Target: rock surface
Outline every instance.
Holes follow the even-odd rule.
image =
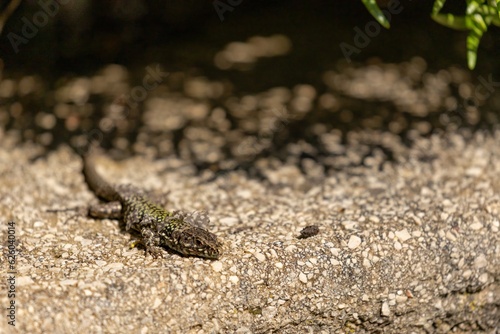
[[[22,333],[310,333],[355,332],[414,333],[477,332],[494,333],[500,326],[500,149],[500,135],[498,131],[492,135],[479,133],[471,135],[452,132],[417,139],[410,148],[401,146],[394,161],[373,166],[367,164],[330,172],[328,176],[310,181],[293,165],[268,166],[266,181],[252,178],[240,171],[228,172],[207,183],[182,161],[172,159],[154,160],[138,157],[118,162],[104,161],[100,169],[111,181],[131,183],[168,196],[168,208],[208,211],[211,218],[209,228],[224,242],[224,255],[217,261],[189,258],[166,251],[163,259],[153,259],[140,247],[130,249],[129,244],[134,238],[117,221],[88,219],[81,209],[55,213],[48,209],[84,208],[97,200],[84,184],[79,156],[65,146],[39,159],[40,148],[30,144],[14,147],[7,134],[0,134],[0,205],[2,253],[6,255],[8,222],[14,222],[17,256],[15,266],[16,331]],[[299,240],[300,231],[308,225],[318,225],[319,234]],[[14,332],[3,315],[0,332]],[[5,307],[11,302],[3,288],[0,303]],[[8,266],[3,256],[2,277],[6,279]]]

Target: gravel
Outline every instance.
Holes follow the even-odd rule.
[[[500,326],[500,248],[500,131],[489,133],[456,130],[416,138],[411,146],[397,145],[393,161],[359,164],[359,156],[350,153],[364,150],[361,145],[328,141],[334,149],[346,152],[343,164],[353,166],[308,178],[294,163],[266,158],[261,161],[264,178],[257,178],[238,170],[227,171],[208,182],[192,168],[175,158],[155,159],[142,155],[120,161],[102,161],[101,171],[115,182],[129,182],[167,196],[169,208],[191,210],[207,210],[211,219],[208,228],[224,242],[223,256],[217,261],[183,257],[166,251],[163,259],[153,259],[140,248],[128,247],[134,237],[126,232],[116,220],[92,220],[84,215],[84,207],[97,200],[84,183],[79,157],[66,145],[41,158],[42,147],[34,144],[19,144],[6,133],[0,133],[0,205],[2,252],[6,253],[8,221],[14,221],[18,255],[15,264],[16,329],[20,332],[157,333],[298,333],[365,332],[410,333],[479,332],[494,333]],[[319,234],[298,240],[301,230],[310,225],[318,226]],[[357,134],[383,141],[388,133],[366,130]],[[10,301],[4,289],[0,299],[1,305],[7,306]],[[0,332],[12,330],[3,316]],[[322,134],[327,138],[336,138],[333,130]],[[47,209],[77,209],[54,213]]]

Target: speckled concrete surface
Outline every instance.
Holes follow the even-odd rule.
[[[224,243],[224,255],[217,261],[189,258],[166,252],[164,259],[153,259],[140,248],[128,247],[134,236],[124,232],[117,221],[88,219],[79,210],[53,213],[47,209],[82,208],[97,200],[88,189],[80,172],[81,161],[72,150],[63,146],[45,158],[35,159],[41,151],[38,147],[26,144],[15,148],[7,134],[0,134],[0,205],[2,253],[6,255],[8,221],[14,221],[18,255],[16,265],[16,331],[22,333],[343,333],[380,331],[390,333],[496,332],[500,325],[500,236],[500,131],[492,135],[447,133],[416,140],[411,148],[399,147],[394,161],[343,169],[313,182],[305,178],[296,166],[284,164],[264,167],[268,181],[252,179],[242,172],[229,172],[210,182],[203,182],[189,166],[172,159],[159,160],[137,157],[117,162],[103,160],[100,169],[112,181],[133,183],[156,193],[168,195],[168,207],[190,210],[207,210],[212,218],[209,227]],[[319,234],[305,239],[298,239],[300,231],[307,225],[319,225]],[[14,332],[3,314],[0,332]],[[4,287],[0,296],[2,308],[9,304]],[[5,255],[1,259],[4,283],[7,265]]]

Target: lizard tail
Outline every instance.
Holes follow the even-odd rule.
[[[83,155],[83,173],[86,181],[90,189],[99,197],[107,201],[113,201],[118,200],[119,196],[118,192],[107,182],[97,173],[95,166],[96,148],[91,145],[88,152]]]

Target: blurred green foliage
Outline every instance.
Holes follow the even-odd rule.
[[[467,61],[469,69],[474,69],[476,64],[477,56],[477,51],[481,38],[491,24],[493,24],[500,27],[500,0],[466,0],[467,5],[465,15],[463,16],[458,16],[448,13],[439,13],[447,0],[435,0],[431,15],[432,19],[440,24],[453,29],[460,30],[465,30],[469,31],[466,44],[467,50]],[[386,28],[390,28],[390,24],[375,0],[362,0],[362,2],[371,14],[380,24]]]

